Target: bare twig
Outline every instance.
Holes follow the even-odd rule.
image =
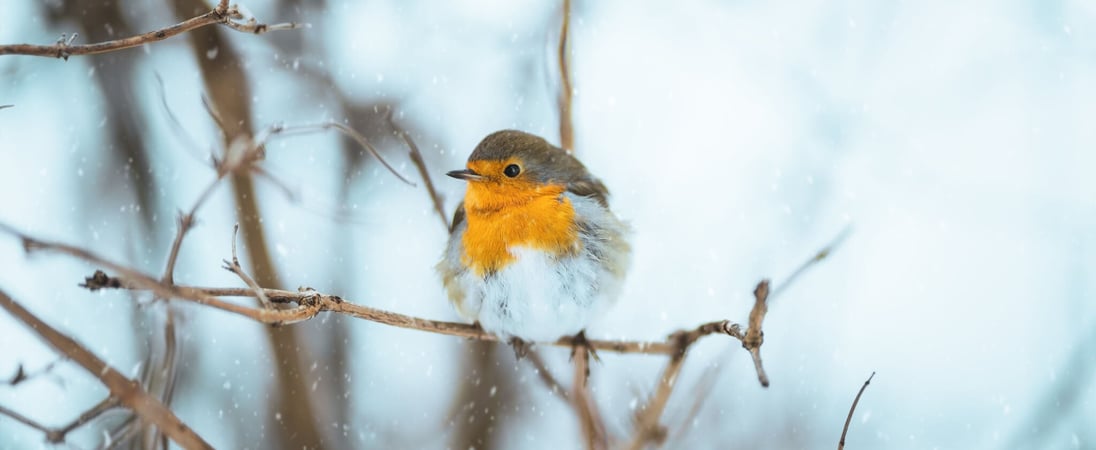
[[[352,128],[337,122],[324,122],[326,123],[288,126],[272,126],[260,132],[255,139],[256,146],[264,145],[266,140],[270,137],[277,134],[288,135],[311,132],[318,130],[324,130],[335,129],[340,132],[351,138],[371,154],[390,172],[406,184],[413,187],[418,185],[400,173],[393,167],[381,156],[379,152],[363,135]]]
[[[223,268],[235,274],[246,284],[251,288],[265,309],[273,309],[273,304],[266,296],[262,289],[254,279],[247,274],[239,263],[237,255],[237,240],[239,229],[239,223],[234,226],[232,242],[231,246],[232,258],[231,262],[224,260],[224,264]]]
[[[177,233],[171,247],[162,280],[164,284],[170,285],[174,283],[174,268],[176,264],[184,237],[194,224],[197,211],[212,194],[221,181],[227,174],[240,169],[241,165],[230,166],[227,164],[219,164],[217,172],[217,177],[205,188],[189,211],[185,214],[180,211],[177,221]],[[226,158],[226,162],[230,161]]]
[[[670,337],[675,343],[675,350],[663,371],[660,377],[655,391],[644,405],[637,411],[636,422],[636,431],[628,448],[634,450],[642,449],[648,443],[662,444],[667,435],[667,430],[659,423],[663,411],[675,386],[676,381],[684,362],[689,347],[701,334],[701,330],[706,326],[702,326],[691,332],[682,332],[676,333]],[[716,329],[714,326],[707,329]]]
[[[569,44],[568,40],[571,10],[571,0],[563,0],[562,16],[557,54],[561,85],[558,99],[561,148],[569,152],[574,152],[574,136],[572,116],[572,102],[573,92],[568,61]]]
[[[33,428],[44,433],[49,433],[51,429],[15,411],[2,406],[0,406],[0,415],[7,416],[31,428]]]
[[[771,292],[770,298],[776,298],[785,290],[789,287],[804,273],[810,268],[829,257],[851,234],[852,230],[852,226],[848,225],[824,247],[809,259],[805,261],[777,286]]]
[[[608,444],[605,426],[597,407],[588,389],[588,378],[591,352],[583,336],[579,345],[573,348],[574,378],[571,398],[578,416],[582,433],[584,447],[589,450],[598,450],[607,448]]]
[[[242,32],[260,34],[268,31],[301,28],[308,25],[291,22],[271,25],[258,23],[253,17],[242,23],[237,21],[244,19],[237,6],[222,2],[217,7],[206,13],[179,23],[157,30],[130,37],[98,43],[79,45],[70,45],[76,36],[66,39],[65,34],[53,45],[18,44],[0,45],[0,55],[23,55],[61,58],[67,60],[69,56],[98,54],[121,50],[159,41],[209,25],[221,24]]]
[[[568,391],[550,371],[537,350],[534,348],[528,350],[524,357],[533,365],[538,376],[549,389],[553,393],[559,395],[562,400],[570,402],[570,398]]]
[[[208,163],[207,156],[196,151],[201,147],[193,136],[189,133],[175,114],[168,102],[167,91],[164,81],[158,72],[154,72],[154,76],[157,82],[157,92],[159,96],[161,105],[169,120],[172,132],[184,143],[184,147],[195,160],[203,164]]]
[[[389,109],[386,115],[386,119],[389,124],[401,138],[409,148],[409,155],[413,163],[416,167],[425,185],[427,192],[430,197],[435,211],[445,227],[448,231],[451,226],[448,215],[445,212],[443,199],[435,187],[429,172],[426,167],[424,159],[419,149],[406,130],[396,124],[393,118],[391,109]]]
[[[194,222],[194,217],[192,213],[185,214],[180,211],[177,220],[177,233],[170,250],[164,273],[162,277],[162,282],[169,285],[174,283],[174,270],[181,248],[182,242],[187,232],[192,226]]]
[[[6,104],[4,105],[0,105],[0,110],[6,109],[8,108],[12,108],[16,105],[10,104]]]
[[[711,334],[726,334],[740,340],[743,347],[751,353],[760,382],[763,387],[768,387],[769,381],[761,362],[759,350],[763,341],[761,327],[766,312],[765,301],[768,295],[769,280],[762,280],[755,289],[755,304],[750,314],[749,329],[743,333],[740,325],[725,320],[707,323],[688,331],[680,331],[671,335],[669,341],[673,343],[673,353],[659,380],[658,386],[648,401],[637,413],[636,431],[628,448],[639,449],[652,442],[661,444],[667,436],[667,431],[659,422],[666,405],[672,392],[688,351],[692,344],[702,337]]]
[[[679,444],[681,439],[686,435],[691,426],[692,421],[697,417],[707,401],[712,397],[712,393],[719,378],[719,364],[713,364],[705,368],[705,369],[698,382],[693,386],[691,394],[693,401],[691,405],[685,414],[678,423],[678,426],[669,428],[673,434],[667,446],[670,448],[681,448],[681,445],[674,445],[675,441]],[[725,355],[729,353],[729,347],[718,360],[726,359]]]
[[[98,403],[94,406],[78,416],[76,419],[63,427],[46,431],[46,440],[51,443],[59,443],[64,442],[65,438],[69,432],[120,406],[120,400],[113,396],[109,396]]]
[[[752,357],[760,384],[764,387],[769,387],[769,379],[763,367],[760,352],[760,348],[763,342],[763,338],[762,323],[767,312],[767,300],[769,293],[769,280],[762,280],[757,286],[754,291],[755,303],[749,315],[749,327],[744,337],[741,339],[743,348],[747,349],[750,353]]]
[[[25,371],[23,364],[17,365],[16,373],[5,383],[11,386],[14,386],[50,372],[60,362],[64,359],[60,360],[56,360],[49,363],[41,368],[31,372]]]
[[[100,359],[79,343],[46,324],[12,299],[4,292],[0,290],[0,305],[35,332],[55,349],[99,379],[111,391],[111,396],[117,398],[120,403],[131,409],[143,419],[155,424],[177,444],[186,449],[211,449],[212,447],[156,399],[148,394],[137,382],[126,377]]]
[[[876,373],[873,371],[867,380],[863,384],[855,398],[851,406],[842,431],[838,446],[838,450],[843,450],[848,429],[853,415],[861,396],[870,383]]]

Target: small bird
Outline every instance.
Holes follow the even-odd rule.
[[[616,300],[630,262],[629,228],[608,209],[608,189],[573,156],[533,134],[507,129],[491,134],[483,139],[468,158],[467,169],[447,172],[448,176],[469,182],[466,193],[453,218],[446,253],[437,266],[451,303],[463,318],[479,323],[484,330],[511,341],[520,355],[520,343],[554,341],[573,334],[578,342],[585,339],[584,329]]]

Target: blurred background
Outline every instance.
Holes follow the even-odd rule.
[[[644,2],[575,0],[570,33],[576,154],[611,188],[614,211],[634,226],[634,265],[618,304],[587,332],[592,338],[660,340],[673,331],[716,319],[745,322],[756,281],[769,276],[777,283],[849,225],[853,232],[836,252],[771,301],[762,353],[773,385],[760,388],[747,353],[732,338],[713,336],[694,345],[663,418],[670,448],[824,448],[836,445],[851,401],[868,374],[877,371],[849,426],[848,448],[1096,448],[1096,275],[1096,126],[1096,4],[1084,1],[807,1],[792,6],[753,1]],[[464,185],[441,174],[459,167],[483,135],[514,127],[559,141],[557,46],[562,2],[255,0],[242,4],[262,22],[306,21],[312,27],[253,36],[214,26],[140,48],[67,60],[0,56],[0,104],[15,105],[0,111],[0,221],[36,236],[76,244],[158,276],[163,271],[179,210],[188,210],[215,177],[208,155],[222,153],[228,139],[201,103],[205,95],[230,136],[248,135],[278,124],[344,123],[366,135],[400,173],[420,178],[385,118],[387,111],[417,142],[449,211],[459,202]],[[575,413],[506,348],[325,314],[303,324],[274,328],[187,302],[171,302],[177,356],[172,378],[157,373],[165,354],[168,305],[122,291],[91,293],[76,286],[97,267],[58,254],[25,254],[17,238],[0,235],[0,289],[128,375],[149,377],[182,419],[218,448],[579,448]],[[426,318],[456,320],[432,269],[448,237],[423,188],[404,185],[349,139],[323,132],[272,139],[261,167],[279,181],[244,176],[227,179],[201,209],[182,249],[175,280],[182,285],[244,286],[220,261],[230,256],[233,223],[241,222],[242,264],[266,287],[308,286],[362,304]],[[7,0],[0,16],[0,43],[53,43],[61,33],[79,33],[76,43],[98,42],[156,29],[209,10],[200,0]],[[11,381],[20,369],[39,374],[24,382],[0,384],[0,404],[50,426],[61,426],[106,397],[98,380],[56,354],[20,323],[0,313],[0,378]],[[634,411],[652,391],[665,357],[602,353],[589,382],[612,437],[631,437]],[[68,434],[67,444],[79,448],[150,443],[148,434],[120,436],[130,416],[120,409]],[[0,415],[0,448],[50,448],[42,433]],[[569,383],[568,349],[541,350],[553,372]]]

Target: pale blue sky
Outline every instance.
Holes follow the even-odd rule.
[[[850,223],[854,232],[839,251],[803,277],[770,307],[763,352],[773,387],[758,388],[747,356],[730,339],[710,338],[694,349],[666,415],[670,421],[685,416],[691,387],[708,364],[724,364],[707,403],[678,445],[690,449],[754,443],[820,448],[835,445],[851,398],[870,372],[879,373],[861,402],[850,433],[850,448],[1003,448],[1036,444],[1056,448],[1092,448],[1096,393],[1086,382],[1052,429],[1028,430],[1062,380],[1093,378],[1093,363],[1069,366],[1070,357],[1094,344],[1096,241],[1096,126],[1096,7],[1086,1],[958,2],[679,2],[577,1],[572,34],[577,155],[611,188],[614,210],[635,227],[635,260],[621,300],[588,334],[595,337],[658,339],[675,330],[718,319],[745,320],[756,280],[783,277]],[[429,133],[424,150],[449,209],[456,205],[463,185],[439,175],[459,167],[480,138],[499,128],[521,128],[558,143],[553,50],[559,6],[550,2],[332,2],[326,11],[303,11],[312,28],[289,32],[317,51],[287,62],[265,36],[229,35],[248,67],[257,125],[335,120],[331,88],[357,100],[400,99],[400,116]],[[216,134],[200,103],[201,79],[183,39],[148,46],[133,87],[135,106],[147,111],[154,172],[164,189],[156,243],[133,240],[138,214],[102,163],[104,106],[86,57],[64,61],[0,56],[0,103],[17,105],[0,111],[1,222],[51,238],[84,245],[152,272],[159,272],[173,228],[171,210],[189,207],[212,175],[169,128],[154,76],[163,76],[172,110],[205,151],[216,146]],[[432,270],[446,239],[423,193],[372,167],[355,179],[348,204],[337,204],[341,158],[334,135],[284,139],[269,148],[266,166],[300,193],[300,203],[290,203],[271,184],[258,185],[269,240],[287,286],[306,285],[370,305],[425,317],[455,320]],[[350,440],[364,447],[392,441],[442,449],[447,439],[405,441],[425,430],[443,430],[463,341],[356,321],[351,324],[356,353],[345,376],[352,378]],[[94,268],[56,255],[25,257],[16,240],[0,236],[0,287],[124,371],[141,359],[129,328],[132,299],[120,294],[89,294],[74,286]],[[215,311],[187,306],[183,321],[196,368],[216,406],[199,396],[176,403],[183,419],[218,446],[232,446],[229,416],[261,411],[267,367],[261,326]],[[223,188],[205,208],[180,260],[180,283],[238,285],[221,269],[234,219],[230,191]],[[59,369],[65,385],[43,381],[0,390],[0,404],[59,425],[104,395],[95,381],[71,367]],[[647,392],[663,361],[654,357],[604,355],[591,380],[613,432],[626,432],[636,394]],[[548,448],[578,432],[569,408],[551,397],[523,365],[530,395],[504,440],[512,448]],[[48,25],[34,1],[13,1],[0,16],[0,42],[49,42],[72,27]],[[0,313],[0,376],[56,359],[33,335]],[[0,416],[0,447],[37,447],[41,435]],[[153,2],[133,1],[141,30],[171,21]],[[268,1],[245,4],[264,21],[286,21]],[[401,149],[392,147],[385,154],[404,174],[416,174]],[[301,81],[303,69],[329,72],[334,87]],[[564,373],[566,351],[546,355]],[[353,224],[329,220],[339,210],[349,211]]]

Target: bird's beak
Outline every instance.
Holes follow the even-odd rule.
[[[446,175],[454,178],[469,181],[478,181],[484,179],[484,177],[469,169],[463,170],[456,170],[448,172]]]

